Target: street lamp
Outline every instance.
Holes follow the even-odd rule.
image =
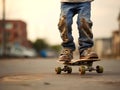
[[[3,48],[2,52],[2,56],[6,56],[6,36],[5,23],[5,0],[1,1],[3,2],[3,13],[2,17],[3,15],[2,20],[2,35],[3,33],[2,42],[2,50]]]

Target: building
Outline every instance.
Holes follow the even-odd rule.
[[[96,52],[99,56],[100,57],[110,57],[112,52],[111,47],[112,49],[112,39],[110,38],[98,38],[100,39],[96,39],[95,42],[94,48]]]
[[[112,36],[113,41],[112,39],[113,43],[112,41],[113,47],[112,46],[113,55],[116,57],[120,57],[120,30],[115,31],[113,33],[113,38]]]
[[[28,43],[27,36],[26,23],[22,21],[18,20],[6,20],[5,23],[5,30],[4,28],[5,32],[6,42],[7,46],[14,45],[18,45],[19,44],[24,46],[28,46],[29,44]],[[0,21],[0,46],[2,44],[3,36],[3,24],[1,23],[3,23],[1,19]]]
[[[118,25],[119,23],[118,27],[119,26],[118,30],[115,30],[112,34],[112,39],[113,43],[112,41],[113,48],[112,46],[113,55],[117,58],[119,58],[120,56],[120,14],[119,12],[118,19]]]
[[[28,40],[27,37],[26,23],[20,20],[5,20],[4,23],[1,19],[0,21],[0,57],[6,55],[4,56],[8,55],[7,56],[24,57],[35,57],[37,55],[34,49],[31,48],[32,45],[31,44]]]

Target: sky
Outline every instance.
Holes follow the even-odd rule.
[[[27,27],[28,37],[29,40],[34,41],[38,38],[42,38],[49,42],[51,44],[57,44],[61,43],[62,40],[61,40],[59,31],[57,25],[59,20],[60,10],[60,1],[58,0],[6,0],[6,19],[9,19],[22,20],[27,23]],[[92,3],[91,20],[93,21],[93,26],[92,31],[93,29],[94,38],[106,38],[111,37],[113,31],[118,29],[118,25],[117,18],[120,11],[120,0],[96,0],[93,2]],[[76,18],[77,16],[74,17],[73,31],[73,35],[75,39],[75,43],[76,41],[77,43],[78,33],[76,22]],[[2,0],[0,0],[0,19],[2,19]]]

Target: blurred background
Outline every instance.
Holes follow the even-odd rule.
[[[59,32],[57,25],[59,20],[60,10],[60,1],[58,0],[0,0],[0,56],[1,58],[8,57],[25,57],[30,58],[37,57],[41,57],[45,58],[50,57],[57,57],[61,48],[60,43],[61,45],[61,40]],[[118,0],[95,0],[92,4],[91,18],[93,22],[93,28],[94,38],[95,44],[94,49],[98,54],[100,57],[105,58],[113,58],[120,59],[120,1]],[[76,23],[76,16],[75,15],[74,20],[73,29],[73,33],[74,39],[76,43],[76,46],[78,46],[78,33]],[[77,50],[76,53],[77,55]]]

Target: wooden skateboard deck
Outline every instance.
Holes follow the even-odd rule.
[[[63,61],[57,61],[60,63],[67,65],[75,65],[73,66],[78,65],[78,66],[81,65],[85,65],[91,63],[93,63],[95,61],[100,61],[100,59],[78,59],[74,60],[74,59],[69,62]]]

